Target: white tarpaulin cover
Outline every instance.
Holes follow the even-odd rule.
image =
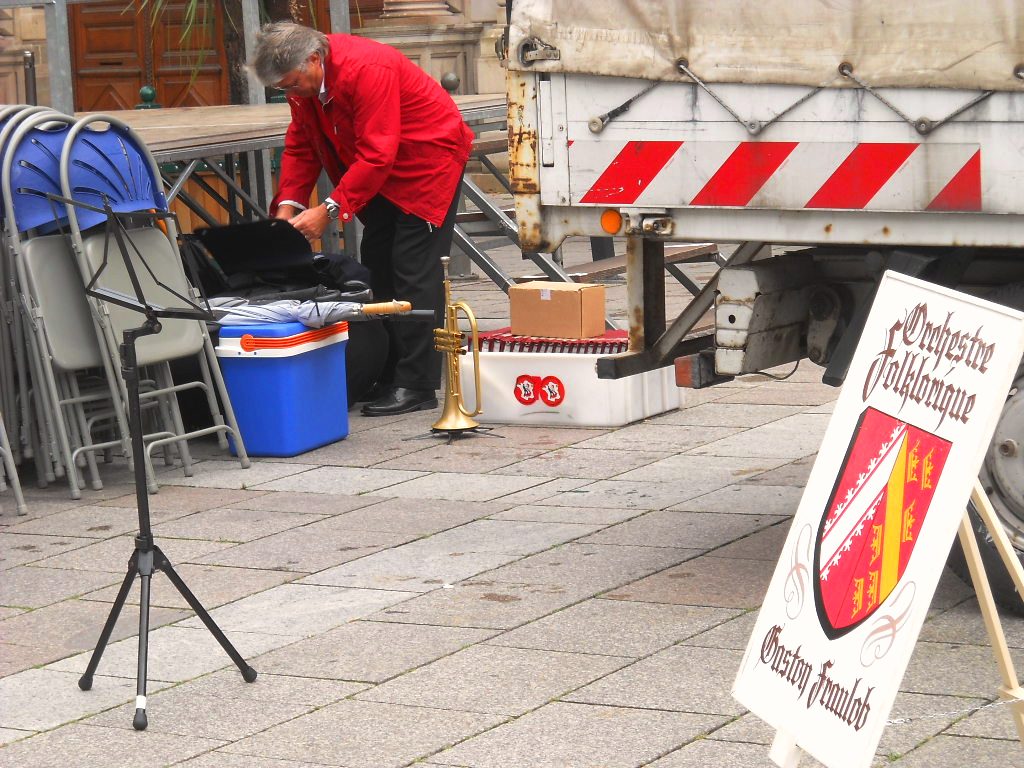
[[[1014,76],[1014,68],[1024,63],[1024,0],[674,0],[513,0],[509,66],[513,69],[605,75],[663,80],[687,80],[676,70],[675,61],[685,58],[691,71],[705,82],[798,84],[812,86],[849,83],[836,72],[841,63],[850,62],[857,77],[873,86],[932,87],[996,90],[1024,90],[1024,81]],[[519,44],[532,37],[558,50],[560,59],[523,64],[517,59]]]

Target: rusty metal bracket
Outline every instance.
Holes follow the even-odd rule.
[[[560,59],[560,51],[555,47],[542,41],[535,37],[530,37],[521,41],[517,49],[517,57],[521,64],[525,66],[529,66],[538,61],[551,61]]]
[[[694,353],[712,346],[714,339],[713,333],[690,338],[686,338],[700,319],[714,304],[720,269],[653,344],[646,345],[642,350],[597,359],[598,378],[616,379],[669,365],[678,357]],[[741,244],[725,262],[721,268],[747,263],[754,259],[764,246],[764,242],[746,242]],[[664,302],[663,295],[659,301]]]

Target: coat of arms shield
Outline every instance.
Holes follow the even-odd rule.
[[[910,559],[951,446],[950,442],[869,406],[861,415],[821,521],[815,545],[814,566],[817,577],[814,581],[815,602],[822,629],[831,640],[843,636],[873,614],[897,586]]]

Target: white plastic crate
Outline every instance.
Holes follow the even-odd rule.
[[[677,408],[680,404],[680,391],[675,382],[673,366],[619,379],[598,379],[595,364],[601,354],[542,352],[502,352],[480,352],[481,384],[484,412],[476,418],[483,423],[500,423],[610,427],[623,425]],[[463,393],[467,408],[473,406],[473,360],[471,355],[460,356]]]

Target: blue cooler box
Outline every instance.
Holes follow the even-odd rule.
[[[348,323],[342,322],[319,329],[310,329],[298,322],[222,327],[216,352],[247,452],[255,456],[290,457],[342,439],[348,435],[348,424],[345,350],[348,338]]]

